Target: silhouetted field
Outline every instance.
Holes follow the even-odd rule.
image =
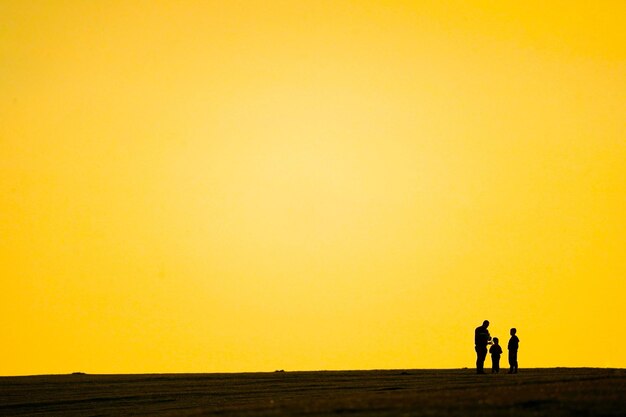
[[[0,416],[50,415],[73,416],[147,415],[156,416],[312,416],[335,415],[372,416],[538,416],[622,416],[626,414],[626,369],[523,369],[517,375],[499,374],[476,375],[473,370],[410,370],[293,372],[224,374],[86,375],[0,377]]]

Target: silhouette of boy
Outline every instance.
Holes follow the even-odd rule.
[[[508,343],[508,349],[509,361],[510,367],[509,374],[518,372],[518,363],[517,356],[519,344],[519,339],[516,335],[516,328],[511,328],[510,333],[511,337]]]
[[[492,364],[492,373],[499,373],[500,368],[499,366],[500,358],[502,353],[502,349],[500,345],[499,344],[499,340],[496,336],[493,339],[493,344],[489,349],[489,353],[491,354]]]
[[[476,368],[478,374],[484,374],[484,362],[486,358],[487,352],[487,345],[491,343],[491,337],[487,329],[489,325],[489,321],[485,320],[482,325],[475,329],[475,350],[477,354]]]

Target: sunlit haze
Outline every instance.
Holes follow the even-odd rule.
[[[626,367],[624,321],[626,309],[626,1],[612,1],[42,1],[0,1],[0,375],[67,373],[220,372],[337,369],[451,368],[474,367],[474,328],[487,318],[505,350],[510,326],[518,328],[520,367],[567,366]]]

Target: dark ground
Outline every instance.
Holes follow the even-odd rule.
[[[153,416],[320,416],[331,415],[378,416],[626,416],[626,369],[567,368],[545,369],[523,369],[517,375],[499,374],[476,375],[472,369],[458,370],[411,370],[291,372],[232,374],[77,375],[0,377],[0,416],[50,415],[69,416],[148,415]]]

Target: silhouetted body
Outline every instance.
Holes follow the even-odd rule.
[[[519,345],[519,339],[516,335],[516,329],[512,328],[510,331],[511,337],[508,343],[508,350],[509,362],[510,368],[509,373],[518,373],[518,361],[517,357]]]
[[[502,348],[499,344],[499,339],[497,338],[493,338],[493,344],[489,349],[489,353],[491,354],[492,364],[492,373],[499,373],[500,368],[499,364],[502,352]]]
[[[487,352],[487,345],[490,343],[491,337],[487,329],[489,325],[489,321],[485,320],[482,325],[475,329],[475,350],[477,354],[477,358],[476,365],[477,373],[484,374],[484,362],[486,358]]]

